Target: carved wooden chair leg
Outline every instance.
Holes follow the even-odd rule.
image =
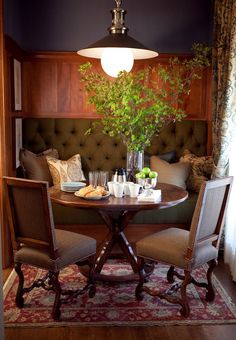
[[[144,265],[143,269],[144,267],[145,275],[145,283],[149,282],[148,281],[149,276],[152,274],[155,268],[155,264],[157,264],[157,262],[151,261],[145,261]]]
[[[174,283],[174,277],[175,267],[171,265],[169,268],[168,272],[167,273],[167,281],[170,283]]]
[[[187,287],[190,282],[191,284],[191,278],[192,280],[191,274],[190,272],[185,270],[184,272],[185,276],[185,277],[182,283],[180,288],[181,296],[181,308],[180,312],[182,316],[187,317],[189,316],[190,312],[189,304],[188,304],[186,292]]]
[[[96,256],[94,255],[95,256],[91,256],[87,259],[82,261],[80,261],[75,264],[79,267],[78,268],[85,266],[89,268],[86,271],[87,283],[85,287],[74,292],[73,295],[75,297],[82,294],[86,291],[88,290],[89,297],[92,298],[94,297],[96,293],[95,278],[95,260]]]
[[[215,260],[211,260],[210,263],[207,273],[207,279],[208,283],[207,287],[206,298],[207,301],[212,302],[214,300],[215,296],[214,287],[213,289],[212,280],[212,275],[213,271],[217,264],[217,260],[213,259]]]
[[[23,273],[21,269],[21,263],[15,263],[15,270],[18,276],[19,280],[19,282],[16,295],[16,299],[15,299],[17,307],[19,308],[23,308],[24,304],[24,300],[23,296],[24,292],[23,288],[24,286],[24,277]]]
[[[94,297],[96,293],[96,289],[94,275],[94,270],[95,270],[94,266],[95,260],[95,256],[94,256],[90,258],[88,263],[89,267],[88,280],[89,293],[89,297],[92,298]]]
[[[138,266],[139,282],[137,286],[136,285],[135,295],[137,300],[142,300],[143,298],[142,294],[141,293],[143,289],[142,289],[145,282],[146,277],[146,273],[144,269],[145,263],[143,258],[139,258],[138,261]]]
[[[61,301],[60,299],[62,290],[61,287],[60,283],[58,279],[59,275],[59,272],[55,272],[57,273],[51,273],[50,282],[52,285],[55,292],[55,296],[53,308],[52,312],[52,316],[54,320],[58,320],[60,319],[61,311],[60,312]]]
[[[214,259],[209,262],[209,267],[207,273],[207,284],[206,282],[196,281],[192,276],[191,283],[199,287],[202,287],[206,289],[206,293],[205,297],[207,301],[211,302],[214,300],[215,296],[214,287],[213,289],[212,280],[212,275],[213,271],[217,264],[217,260],[215,259]]]

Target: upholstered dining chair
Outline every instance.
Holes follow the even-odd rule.
[[[94,258],[96,251],[96,239],[68,231],[55,229],[54,226],[51,204],[48,191],[48,183],[46,182],[21,179],[9,177],[3,177],[7,202],[7,209],[9,217],[11,235],[14,254],[14,258],[15,270],[19,278],[19,282],[16,297],[16,304],[19,308],[23,308],[24,304],[24,300],[23,295],[36,287],[42,287],[47,290],[51,290],[55,292],[55,297],[52,312],[52,316],[54,320],[60,319],[61,295],[67,295],[75,297],[83,293],[88,290],[90,298],[94,296],[96,291],[93,278]],[[85,286],[77,290],[62,290],[59,280],[59,276],[60,270],[71,264],[84,265],[89,265],[89,273],[87,282]],[[32,283],[30,287],[24,287],[24,276],[22,268],[22,264],[26,264],[45,269],[47,274],[45,276]]]
[[[203,183],[200,191],[191,224],[190,231],[184,230],[177,228],[170,228],[146,237],[137,242],[136,245],[139,267],[139,281],[135,292],[137,300],[142,300],[143,296],[142,292],[145,292],[153,296],[157,296],[170,302],[181,306],[180,312],[182,316],[188,317],[190,313],[190,309],[186,293],[187,287],[190,283],[206,288],[206,301],[213,301],[215,297],[214,289],[212,283],[212,273],[217,263],[219,244],[223,226],[233,178],[228,176],[227,178],[212,180]],[[144,269],[145,263],[148,259],[151,263],[160,262],[170,265],[167,275],[167,281],[173,285],[164,292],[160,291],[158,292],[144,284],[147,279]],[[206,277],[208,282],[197,282],[192,275],[192,270],[207,263],[209,264]],[[179,280],[178,282],[174,282],[175,275]],[[183,272],[175,270],[176,267],[184,271]],[[175,293],[180,289],[179,295]]]

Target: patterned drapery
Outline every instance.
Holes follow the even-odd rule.
[[[236,0],[215,0],[214,27],[213,69],[213,158],[215,167],[213,177],[224,177],[228,172],[229,157],[231,150],[232,138],[236,132]]]
[[[235,155],[236,149],[236,57],[236,0],[215,0],[214,25],[213,71],[213,154],[214,168],[213,177],[223,177],[229,174],[234,176],[234,182],[230,199],[224,233],[224,246],[225,262],[229,263],[232,275],[234,281],[236,281],[236,211],[235,207],[236,195],[236,168],[235,163],[236,159]]]

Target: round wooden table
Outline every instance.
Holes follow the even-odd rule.
[[[128,195],[121,198],[117,198],[111,195],[106,199],[93,201],[80,198],[71,193],[61,191],[59,187],[55,186],[49,189],[51,201],[61,205],[82,209],[92,209],[97,211],[102,218],[107,227],[109,232],[106,238],[102,243],[98,252],[95,267],[95,278],[100,280],[119,281],[130,280],[137,279],[137,274],[138,270],[137,259],[132,247],[126,237],[124,231],[127,226],[136,213],[142,210],[160,209],[174,206],[186,200],[188,196],[188,192],[181,188],[173,185],[162,183],[158,183],[156,189],[161,189],[161,199],[156,203],[144,202],[140,202],[135,198],[130,198]],[[115,244],[118,244],[133,270],[134,274],[130,275],[117,276],[117,275],[109,276],[101,273],[103,266],[109,257]],[[146,269],[151,273],[151,268]]]

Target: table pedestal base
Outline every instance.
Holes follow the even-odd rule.
[[[95,281],[112,282],[121,282],[134,281],[138,281],[139,279],[139,274],[134,272],[126,275],[114,275],[108,274],[110,275],[103,274],[101,271],[100,273],[95,270],[94,276],[95,280]],[[146,278],[147,278],[153,273],[154,267],[154,263],[146,266],[144,269],[146,273]],[[80,272],[86,277],[88,277],[89,268],[86,266],[82,267],[80,267]]]
[[[134,252],[132,247],[128,241],[123,231],[136,213],[136,211],[130,211],[126,210],[121,212],[118,217],[114,217],[112,213],[110,215],[108,211],[99,210],[99,213],[109,230],[109,232],[105,240],[103,241],[98,250],[98,255],[96,259],[95,266],[95,280],[117,282],[138,280],[139,279],[137,258]],[[102,269],[107,260],[112,257],[111,253],[115,245],[118,245],[127,261],[131,266],[133,273],[125,275],[107,275],[102,273]],[[153,271],[154,265],[146,265],[146,276],[148,277]],[[86,277],[87,269],[82,266],[81,271]]]

